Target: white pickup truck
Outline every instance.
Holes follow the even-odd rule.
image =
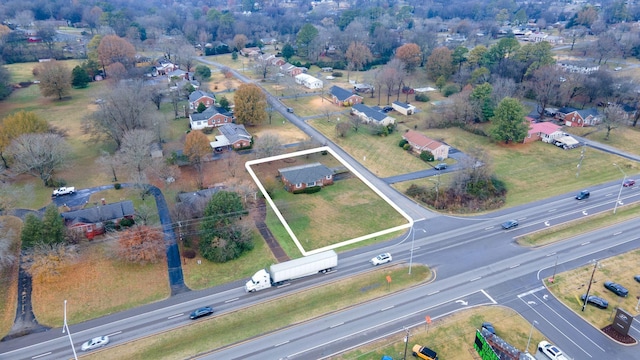
[[[75,187],[60,187],[60,188],[53,190],[53,192],[52,196],[56,196],[56,197],[64,195],[71,194],[75,193]]]

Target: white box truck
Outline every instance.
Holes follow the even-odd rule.
[[[292,260],[278,264],[271,265],[269,269],[263,269],[254,274],[250,280],[245,285],[245,292],[253,292],[268,288],[272,286],[278,286],[288,281],[316,274],[320,272],[325,273],[337,266],[338,257],[334,250],[328,251]]]

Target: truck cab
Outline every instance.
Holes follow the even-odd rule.
[[[252,276],[250,280],[246,282],[245,287],[245,292],[253,292],[257,291],[271,287],[271,277],[269,273],[266,269],[261,269]]]

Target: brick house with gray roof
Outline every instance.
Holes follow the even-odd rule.
[[[76,229],[82,231],[89,240],[105,232],[105,223],[110,221],[116,223],[125,218],[134,219],[135,211],[132,201],[128,200],[89,208],[61,213],[66,227],[72,229]]]
[[[395,118],[389,116],[385,113],[363,104],[357,104],[352,107],[351,113],[356,116],[360,118],[362,122],[367,123],[373,123],[384,126],[387,126],[395,123]]]
[[[252,141],[252,136],[242,124],[223,124],[218,129],[221,135],[215,136],[216,141],[210,143],[211,147],[217,152],[220,152],[231,149],[241,149],[249,147]]]
[[[191,130],[200,130],[205,128],[209,128],[216,127],[229,123],[233,123],[233,115],[224,109],[216,106],[211,106],[201,113],[195,113],[189,114],[190,126]]]
[[[204,91],[200,90],[195,90],[190,94],[188,99],[189,103],[189,109],[193,111],[197,109],[200,103],[202,103],[208,108],[215,105],[216,100],[214,95]]]
[[[356,94],[349,90],[334,85],[330,88],[329,93],[332,99],[332,103],[342,106],[351,106],[355,104],[361,104],[364,98]]]
[[[302,190],[308,187],[319,186],[321,187],[333,184],[333,171],[326,166],[318,162],[314,163],[278,169],[281,179],[287,191],[292,192]]]

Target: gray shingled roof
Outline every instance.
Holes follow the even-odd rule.
[[[194,192],[190,192],[182,193],[178,194],[178,198],[180,202],[190,205],[200,203],[205,203],[209,201],[214,194],[224,189],[224,186],[217,186],[215,187],[201,190]]]
[[[75,223],[79,222],[86,223],[97,223],[119,219],[129,216],[133,216],[135,213],[134,207],[132,201],[128,200],[120,202],[113,203],[90,208],[67,212],[61,214],[65,221]]]
[[[357,104],[353,106],[353,109],[365,114],[369,119],[374,120],[379,122],[384,120],[384,119],[388,117],[387,115],[368,106],[363,104]]]
[[[192,121],[208,120],[209,119],[219,113],[225,116],[229,117],[233,116],[223,108],[214,106],[211,106],[201,113],[196,113],[190,114],[190,117]]]
[[[297,166],[278,169],[278,171],[289,183],[294,184],[310,183],[318,180],[330,175],[333,175],[333,171],[324,165],[318,162],[314,163]]]
[[[395,104],[403,108],[408,109],[411,107],[410,105],[404,102],[398,101],[393,101],[393,104]]]
[[[353,95],[355,95],[350,91],[335,85],[330,88],[330,94],[334,96],[340,101],[344,101],[346,100]]]
[[[244,125],[240,124],[241,125],[230,123],[232,124],[225,124],[219,127],[220,133],[226,137],[230,141],[228,142],[232,144],[240,140],[251,140],[252,137],[245,129]]]
[[[189,96],[189,100],[190,102],[194,102],[202,97],[209,97],[215,99],[215,95],[212,94],[201,90],[194,90]]]

